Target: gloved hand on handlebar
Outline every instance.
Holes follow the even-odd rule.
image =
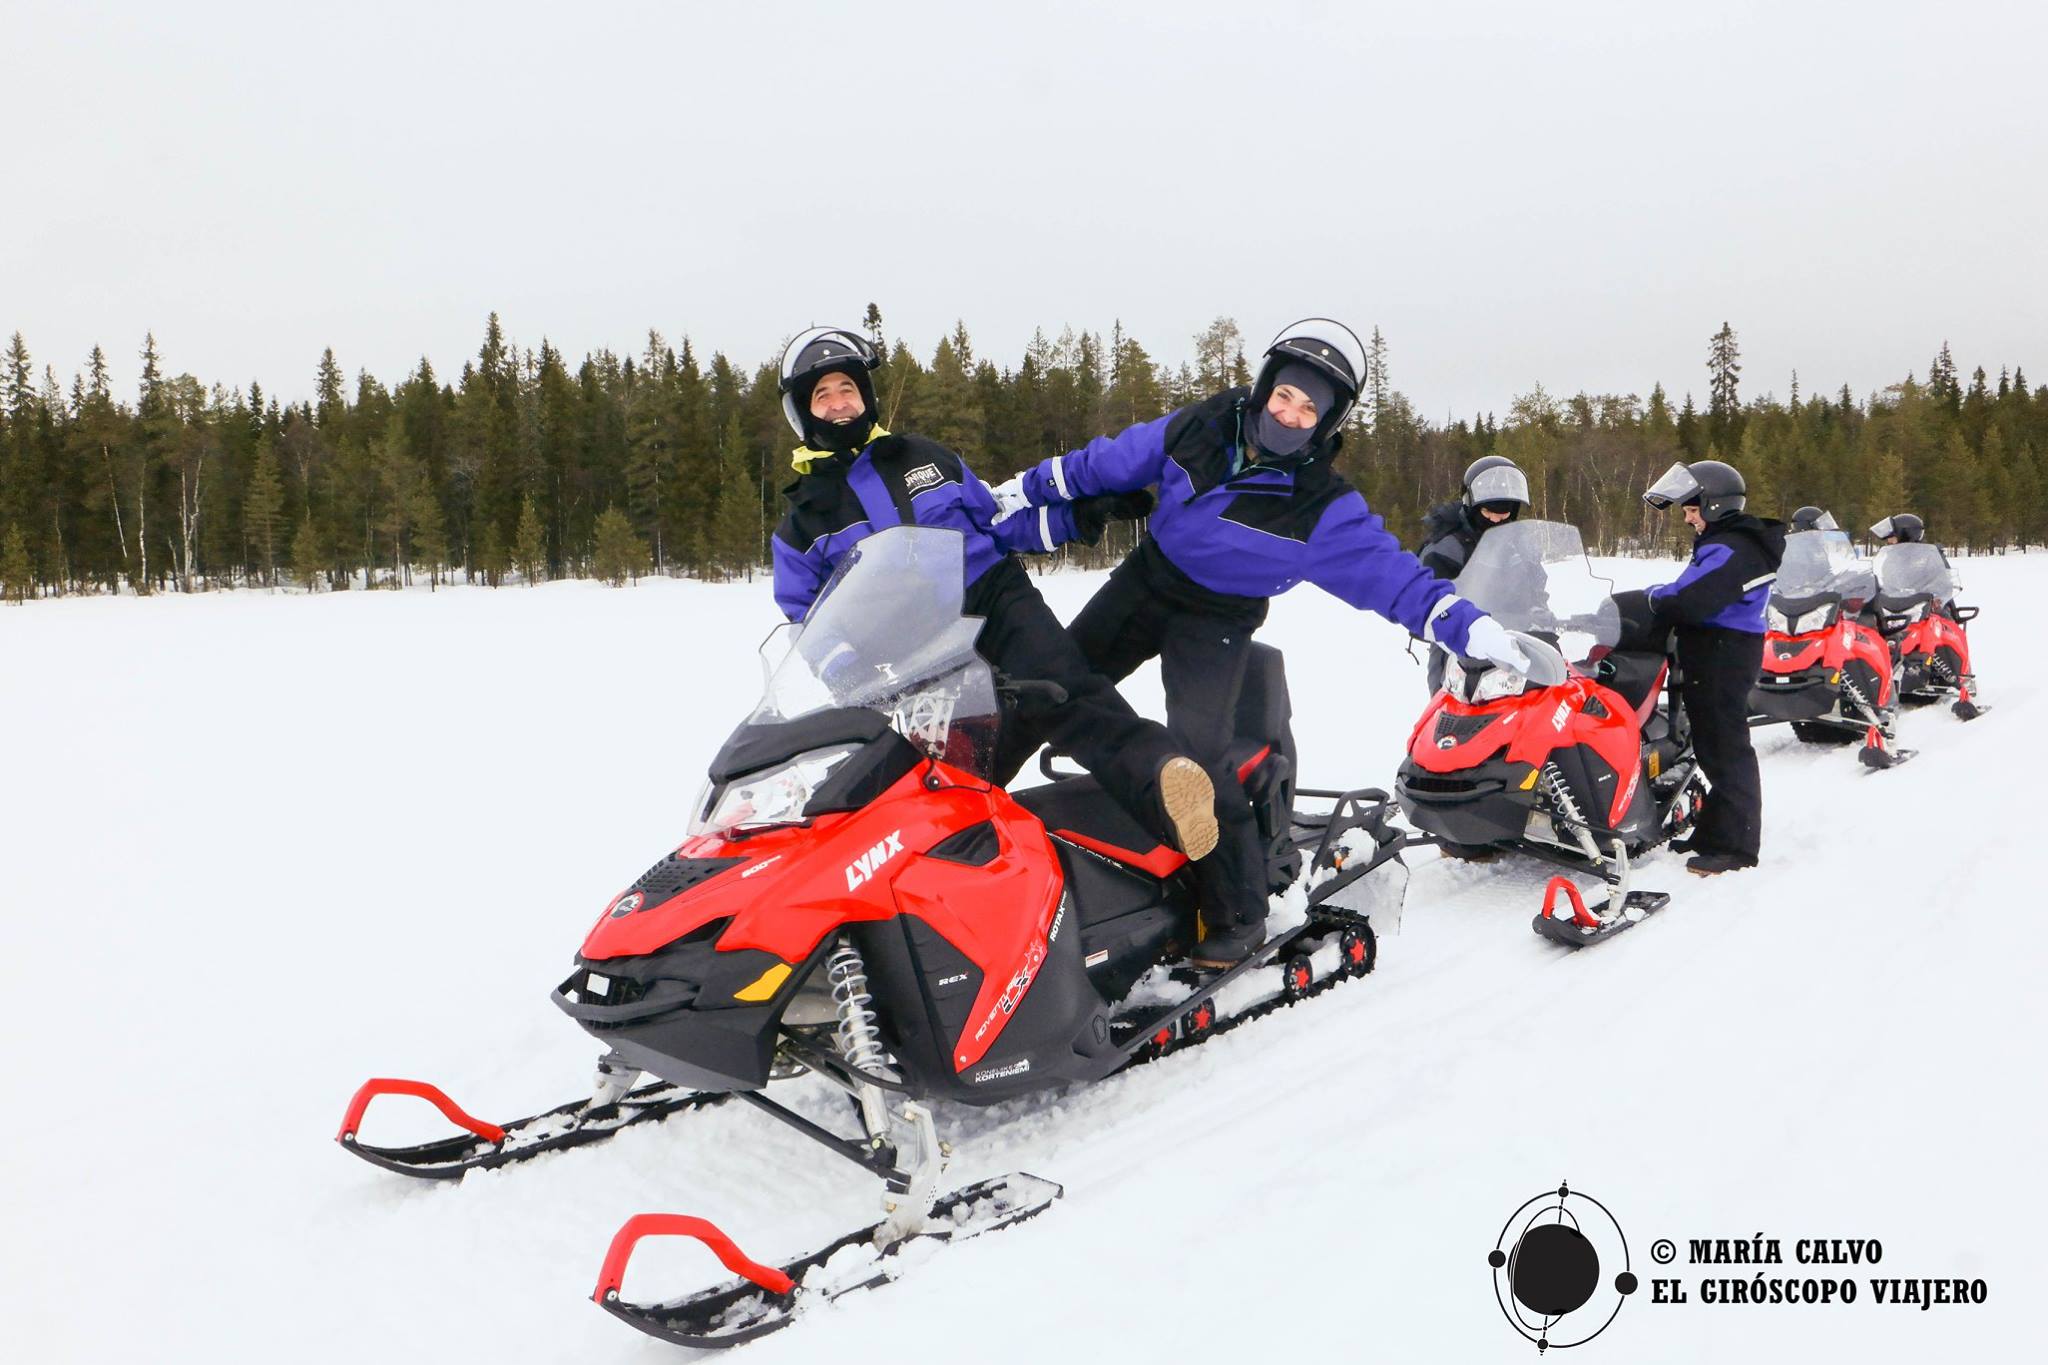
[[[1024,476],[1020,474],[990,489],[996,505],[996,520],[1001,521],[1018,512],[1030,508],[1032,504],[1023,487]]]
[[[1468,629],[1464,656],[1485,661],[1525,675],[1532,671],[1532,661],[1511,634],[1492,617],[1480,616],[1473,621]]]
[[[1091,546],[1098,544],[1108,522],[1140,519],[1152,513],[1156,500],[1149,490],[1141,489],[1133,492],[1092,496],[1081,499],[1072,504],[1078,539]]]

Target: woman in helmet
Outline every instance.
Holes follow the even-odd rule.
[[[1435,506],[1423,518],[1427,538],[1418,556],[1425,568],[1441,579],[1454,580],[1462,570],[1486,529],[1512,521],[1531,505],[1526,477],[1513,461],[1503,456],[1486,456],[1472,463],[1463,474],[1460,501]]]
[[[782,491],[789,509],[772,538],[775,601],[792,621],[805,615],[839,562],[862,538],[906,523],[958,531],[965,541],[965,614],[985,619],[976,648],[997,670],[1012,677],[1053,682],[1067,693],[1064,703],[1024,703],[1033,721],[1092,772],[1107,792],[1141,825],[1196,860],[1209,854],[1217,841],[1213,789],[1204,768],[1180,752],[1165,727],[1140,717],[1085,659],[1011,552],[1046,551],[1067,540],[1098,538],[1105,522],[1123,513],[1117,499],[1095,499],[995,525],[996,507],[990,492],[957,453],[924,438],[890,434],[878,424],[871,375],[880,359],[865,338],[851,331],[818,327],[797,336],[785,351],[780,380],[785,416],[802,441],[792,458],[799,477]]]
[[[1748,727],[1748,696],[1760,669],[1770,586],[1784,553],[1785,524],[1746,513],[1746,487],[1738,470],[1717,460],[1675,464],[1642,495],[1646,504],[1661,511],[1678,505],[1696,536],[1691,562],[1675,581],[1648,590],[1657,626],[1676,628],[1682,703],[1691,725],[1695,754],[1712,788],[1702,803],[1691,838],[1674,844],[1674,850],[1692,853],[1686,869],[1704,877],[1755,866],[1760,852],[1761,799],[1760,775]]]
[[[1160,657],[1170,728],[1188,751],[1209,767],[1223,832],[1217,855],[1196,867],[1207,935],[1192,958],[1200,966],[1228,966],[1248,956],[1262,942],[1266,903],[1257,823],[1236,773],[1225,763],[1253,633],[1265,618],[1268,600],[1305,580],[1462,654],[1486,658],[1526,672],[1531,664],[1504,629],[1455,594],[1405,551],[1332,465],[1367,369],[1363,349],[1352,330],[1328,319],[1309,319],[1283,329],[1264,354],[1256,380],[1045,461],[994,491],[1007,510],[1023,521],[1087,497],[1160,488],[1147,536],[1073,622],[1072,634],[1093,667],[1119,681],[1151,657]],[[1021,763],[1036,743],[1022,728],[1004,766]]]

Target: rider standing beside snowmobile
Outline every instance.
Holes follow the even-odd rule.
[[[1129,514],[1118,499],[1098,499],[995,525],[996,505],[989,491],[957,453],[924,438],[890,434],[878,423],[870,373],[881,361],[867,339],[847,330],[815,328],[796,337],[785,351],[780,380],[785,417],[803,442],[793,453],[798,479],[782,491],[789,508],[772,541],[775,600],[790,620],[802,619],[840,561],[866,536],[904,523],[959,531],[965,539],[965,614],[985,618],[975,647],[1000,672],[1016,679],[1051,682],[1067,693],[1064,702],[1020,701],[1020,715],[1039,726],[1092,772],[1109,794],[1144,827],[1196,860],[1206,857],[1217,842],[1213,786],[1203,767],[1182,753],[1165,727],[1138,716],[1108,680],[1092,669],[1011,552],[1045,552],[1068,540],[1098,538],[1107,519]]]
[[[1365,352],[1349,328],[1326,319],[1310,319],[1284,329],[1263,357],[1256,380],[1043,462],[994,491],[1013,521],[1026,522],[1078,500],[1160,486],[1147,536],[1073,622],[1071,632],[1092,666],[1119,681],[1151,657],[1160,657],[1170,728],[1186,749],[1210,768],[1222,832],[1217,854],[1195,868],[1206,936],[1191,957],[1198,967],[1232,966],[1261,946],[1266,911],[1264,857],[1253,812],[1237,775],[1225,761],[1253,633],[1265,618],[1269,599],[1305,580],[1457,652],[1527,672],[1530,663],[1506,631],[1427,572],[1331,466],[1365,374]],[[1036,736],[1019,733],[997,769],[1010,771],[1036,747]]]
[[[1745,513],[1746,486],[1736,469],[1716,460],[1675,464],[1642,495],[1647,504],[1662,511],[1679,504],[1696,535],[1691,562],[1675,581],[1649,589],[1648,598],[1659,626],[1675,627],[1682,696],[1700,766],[1711,785],[1689,840],[1673,843],[1677,851],[1692,851],[1686,869],[1703,877],[1756,866],[1760,848],[1761,808],[1760,774],[1748,727],[1748,697],[1761,666],[1770,586],[1784,553],[1785,524]]]
[[[1417,555],[1424,567],[1440,579],[1455,580],[1483,535],[1490,527],[1513,521],[1531,505],[1526,477],[1513,461],[1503,456],[1486,456],[1471,464],[1462,476],[1460,501],[1438,505],[1425,515],[1423,522],[1427,538]]]

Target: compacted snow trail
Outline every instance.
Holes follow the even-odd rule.
[[[45,602],[0,612],[0,712],[11,720],[0,808],[0,1082],[15,1101],[0,1144],[0,1307],[21,1360],[678,1359],[681,1353],[632,1334],[586,1301],[611,1232],[634,1211],[708,1215],[764,1260],[802,1252],[877,1214],[874,1184],[759,1114],[733,1104],[452,1186],[412,1184],[345,1157],[330,1140],[350,1091],[370,1074],[432,1079],[481,1116],[516,1117],[583,1091],[596,1049],[545,1000],[604,901],[678,840],[706,760],[759,690],[751,649],[775,619],[765,586],[655,582],[622,593],[579,582],[503,591]],[[1092,1090],[939,1116],[957,1149],[949,1184],[1019,1168],[1063,1183],[1068,1193],[1044,1218],[930,1259],[905,1280],[745,1349],[750,1362],[927,1350],[971,1360],[1264,1358],[1528,1359],[1494,1304],[1484,1257],[1517,1204],[1562,1180],[1601,1199],[1625,1228],[1638,1275],[1755,1275],[1685,1261],[1690,1239],[1807,1238],[1880,1238],[1881,1267],[1764,1267],[1769,1274],[1855,1274],[1866,1290],[1855,1305],[1658,1305],[1638,1293],[1588,1359],[2027,1359],[2048,1348],[2031,1296],[2048,1266],[2038,1156],[2048,1135],[2038,1052],[2045,1022],[2037,823],[2022,764],[2040,730],[2048,556],[1963,562],[1988,716],[1967,726],[1937,707],[1907,713],[1900,736],[1920,757],[1888,774],[1764,730],[1765,867],[1701,882],[1664,853],[1640,865],[1637,885],[1674,892],[1672,907],[1616,941],[1573,955],[1528,931],[1548,870],[1516,859],[1471,866],[1416,853],[1405,919],[1370,978]],[[1388,786],[1424,689],[1398,631],[1306,589],[1278,601],[1262,637],[1287,652],[1305,783]],[[664,1297],[717,1277],[701,1248],[649,1242],[633,1264],[628,1296]],[[1984,1304],[1892,1307],[1870,1302],[1870,1276],[1984,1279]],[[367,1135],[396,1142],[442,1131],[425,1105],[383,1101]],[[1040,580],[1067,616],[1101,580],[1077,573]],[[1614,562],[1620,587],[1657,581],[1670,566]],[[1155,670],[1125,690],[1157,715]],[[1677,1242],[1678,1265],[1648,1263],[1656,1238]]]

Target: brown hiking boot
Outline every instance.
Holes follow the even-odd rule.
[[[1184,756],[1176,756],[1163,763],[1158,776],[1159,799],[1177,845],[1190,861],[1205,857],[1215,848],[1219,837],[1213,784],[1205,770],[1193,760]]]

